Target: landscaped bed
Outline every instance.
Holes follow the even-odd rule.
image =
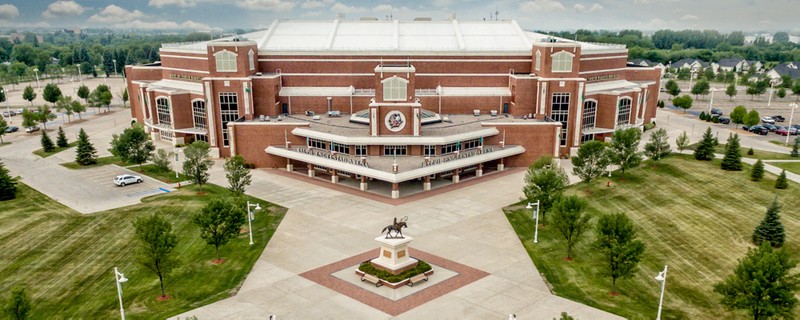
[[[385,281],[387,286],[393,287],[397,287],[405,285],[406,280],[421,274],[429,275],[433,273],[432,268],[429,264],[424,261],[419,260],[417,265],[415,267],[395,275],[385,270],[375,267],[369,260],[361,263],[358,268],[357,275],[362,276],[364,273],[372,275],[381,280]]]

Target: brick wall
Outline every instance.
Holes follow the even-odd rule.
[[[528,124],[496,125],[486,123],[483,127],[495,127],[500,133],[492,137],[488,137],[484,140],[484,144],[489,145],[498,145],[503,138],[503,134],[505,131],[505,141],[506,145],[519,145],[527,149],[524,154],[518,155],[505,160],[505,165],[513,167],[527,167],[535,160],[544,155],[557,156],[554,150],[560,125],[556,123],[550,123],[532,122]]]
[[[285,146],[285,138],[287,135],[292,147],[306,146],[306,142],[305,138],[292,135],[291,132],[294,128],[308,126],[301,124],[275,123],[236,123],[232,125],[234,134],[234,140],[236,153],[242,156],[247,163],[253,163],[256,167],[277,168],[285,167],[287,159],[267,154],[264,150],[269,146]],[[231,156],[227,152],[224,156]]]

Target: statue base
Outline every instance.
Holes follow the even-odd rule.
[[[385,238],[384,234],[374,239],[381,244],[380,255],[376,258],[371,260],[371,262],[375,267],[386,271],[396,275],[414,267],[418,264],[418,260],[410,257],[408,253],[408,245],[414,239],[408,235],[403,238]]]

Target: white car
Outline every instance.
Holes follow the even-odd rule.
[[[761,119],[762,123],[769,124],[774,124],[776,120],[771,117],[764,117],[762,118]]]
[[[125,186],[128,184],[139,183],[143,182],[141,176],[137,176],[125,174],[126,175],[120,175],[115,177],[114,182],[117,186]]]

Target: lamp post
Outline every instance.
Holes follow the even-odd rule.
[[[82,85],[83,85],[82,78],[81,70],[80,68],[80,64],[76,64],[78,70],[79,76],[79,80],[81,84]]]
[[[128,281],[127,277],[126,279],[124,275],[124,274],[119,272],[117,267],[114,268],[116,284],[117,285],[120,308],[121,320],[125,320],[125,314],[122,299],[122,288],[121,284]]]
[[[661,314],[663,302],[664,292],[667,275],[668,267],[669,266],[665,265],[664,270],[658,274],[654,279],[660,282],[661,282],[661,288],[660,299],[657,316],[656,320],[660,320],[661,318]]]
[[[690,74],[689,89],[688,87],[689,92],[691,92],[692,86],[692,82],[694,78],[694,76],[697,72],[696,70],[692,69],[690,69]]]
[[[794,111],[798,106],[798,104],[796,103],[792,103],[788,106],[790,106],[791,110],[789,122],[787,128],[786,144],[788,145],[789,143],[789,139],[790,133],[787,131],[790,131],[792,127],[793,115]]]
[[[770,91],[768,99],[768,108],[771,104],[771,101],[774,89],[775,80],[773,79],[774,80],[770,80]]]
[[[533,211],[532,219],[535,219],[535,228],[534,239],[534,243],[538,243],[538,235],[539,215],[540,201],[538,200],[534,203],[528,202],[526,209],[530,209],[529,210],[533,209],[533,205],[535,204],[536,206],[535,211]]]
[[[717,89],[713,87],[710,89],[711,95],[709,106],[709,110],[708,112],[710,115],[713,104],[714,92],[718,90]]]
[[[250,246],[254,244],[253,240],[252,227],[252,220],[254,220],[254,211],[261,210],[260,204],[256,203],[252,204],[248,201],[247,200],[247,205],[248,219]],[[255,207],[253,211],[250,210],[251,207]]]
[[[114,65],[114,69],[115,77],[118,75],[117,72],[116,59],[112,59],[112,61]]]
[[[34,68],[33,70],[35,74],[37,83],[37,89],[40,89],[40,85],[39,81],[38,72],[39,72],[38,68]]]
[[[174,145],[173,147],[173,151],[175,158],[175,170],[176,180],[180,179],[179,178],[179,174],[178,171],[179,159],[178,150]]]

